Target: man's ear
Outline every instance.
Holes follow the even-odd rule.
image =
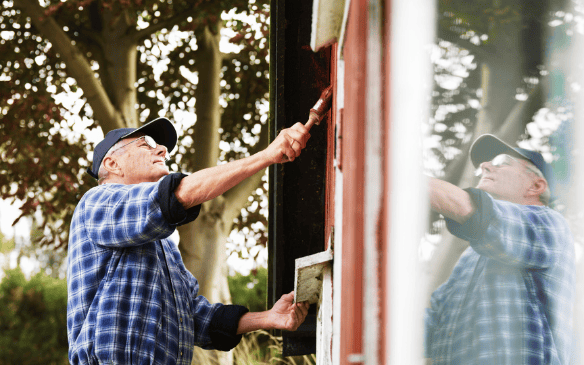
[[[123,170],[118,162],[114,157],[110,156],[106,156],[103,161],[103,168],[105,168],[110,174],[114,174],[120,177],[124,176]]]
[[[533,180],[529,189],[528,190],[527,194],[530,196],[538,196],[538,197],[545,192],[548,187],[548,185],[545,179],[540,177],[538,177]]]

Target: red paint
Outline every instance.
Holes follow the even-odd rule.
[[[340,365],[349,365],[347,357],[352,354],[362,354],[363,282],[363,235],[364,215],[363,206],[364,202],[365,130],[363,122],[366,117],[366,97],[367,31],[367,0],[351,1],[344,48],[345,72],[344,84],[345,88],[342,159],[343,163],[343,246],[342,278],[341,309],[342,316],[340,334]]]
[[[337,76],[337,45],[336,43],[331,47],[330,58],[330,67],[331,73],[330,78],[333,95],[331,108],[325,120],[327,124],[327,153],[326,172],[325,177],[326,181],[325,218],[325,249],[329,248],[328,246],[332,233],[332,228],[335,223],[335,170],[334,166],[335,146],[335,133],[337,101],[336,97],[337,83],[336,84]]]

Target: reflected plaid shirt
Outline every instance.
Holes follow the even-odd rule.
[[[68,260],[68,295],[67,320],[70,364],[190,364],[194,345],[210,348],[209,327],[213,315],[220,304],[211,305],[204,297],[198,295],[198,282],[185,268],[176,245],[168,239],[176,227],[167,223],[161,212],[158,194],[159,183],[144,183],[133,185],[106,184],[95,187],[86,193],[76,208],[71,225]]]
[[[571,354],[573,301],[575,276],[574,249],[572,237],[566,220],[558,212],[542,206],[526,206],[492,199],[491,195],[476,189],[467,189],[478,206],[477,212],[462,225],[447,219],[448,229],[455,235],[468,241],[471,245],[461,256],[448,281],[434,292],[431,299],[431,308],[426,310],[426,357],[432,358],[433,365],[446,364],[506,364],[510,365],[527,364],[569,364]]]

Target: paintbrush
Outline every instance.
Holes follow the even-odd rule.
[[[319,125],[321,121],[324,117],[330,108],[332,104],[333,89],[331,85],[322,92],[320,97],[312,109],[310,109],[309,118],[305,125],[309,130],[315,124]]]

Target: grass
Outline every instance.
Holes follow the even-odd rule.
[[[251,333],[244,335],[239,345],[235,347],[232,351],[228,353],[204,350],[196,347],[194,353],[192,365],[223,365],[227,363],[237,365],[271,365],[275,364],[282,365],[313,365],[316,363],[314,355],[282,358],[282,337],[276,337],[265,331],[256,331]],[[229,357],[233,357],[233,362],[229,362]]]

